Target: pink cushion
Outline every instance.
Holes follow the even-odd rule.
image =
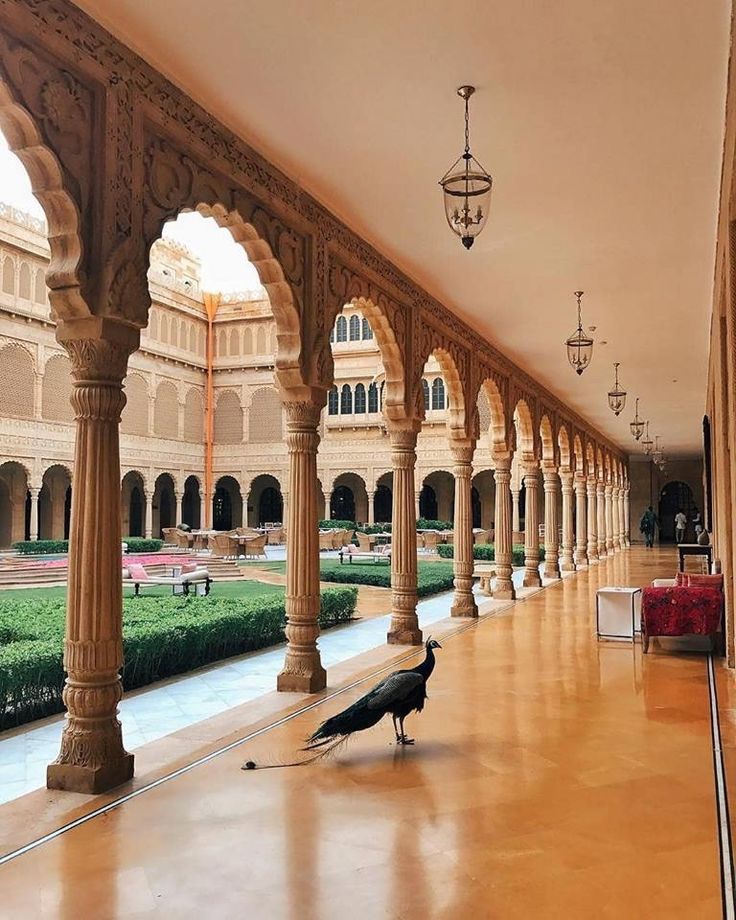
[[[184,562],[181,566],[181,573],[185,574],[193,572],[197,569],[197,562]]]
[[[688,580],[687,583],[689,587],[702,587],[715,588],[721,591],[723,590],[723,574],[711,575],[705,575],[693,574],[688,576]]]
[[[149,576],[143,565],[134,563],[128,564],[129,577],[136,582],[147,581]]]

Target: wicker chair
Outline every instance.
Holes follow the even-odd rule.
[[[478,530],[474,532],[474,544],[481,545],[489,543],[490,532],[486,530]]]
[[[363,552],[368,552],[372,551],[374,545],[374,541],[372,541],[370,535],[358,531],[356,534],[360,551]]]
[[[336,550],[342,549],[347,542],[348,532],[346,529],[342,529],[333,531],[333,543],[332,548]]]
[[[267,541],[268,545],[279,545],[284,542],[283,535],[283,528],[277,528],[268,531],[267,536]]]
[[[234,555],[237,559],[238,548],[237,541],[234,541],[231,535],[227,533],[218,533],[209,537],[209,546],[213,557],[230,558]],[[235,547],[233,551],[233,542],[235,542]]]
[[[433,531],[428,531],[423,534],[424,548],[427,552],[435,552],[439,541],[439,534]]]
[[[422,533],[417,532],[416,535],[417,549],[419,550],[423,549],[425,545],[424,536]]]
[[[174,538],[176,545],[180,548],[188,550],[192,548],[194,540],[193,536],[191,533],[179,530],[175,531]]]
[[[444,542],[450,545],[454,545],[454,531],[447,531],[440,535],[444,537]]]
[[[238,536],[242,536],[255,537],[260,536],[260,532],[252,528],[248,527],[241,527],[243,526],[235,528],[235,532]]]
[[[177,536],[179,532],[177,528],[163,528],[163,535],[164,543],[168,545],[178,545]]]
[[[333,535],[332,531],[328,531],[324,532],[319,532],[319,551],[331,550],[334,548],[333,543]]]
[[[246,559],[253,558],[266,557],[266,551],[265,549],[267,537],[265,533],[251,539],[246,539],[241,547]]]

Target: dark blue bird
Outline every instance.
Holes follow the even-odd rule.
[[[397,744],[405,745],[414,743],[413,739],[408,738],[404,730],[404,720],[411,711],[421,712],[427,698],[426,685],[435,665],[434,649],[442,647],[438,642],[430,638],[426,643],[426,655],[424,661],[415,668],[397,671],[386,677],[367,693],[346,709],[325,721],[308,740],[306,750],[313,750],[333,742],[345,739],[355,732],[364,730],[375,725],[389,712],[392,716]]]

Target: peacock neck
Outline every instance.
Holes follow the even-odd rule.
[[[433,649],[428,647],[426,651],[426,655],[425,659],[415,670],[423,676],[425,680],[429,678],[435,666],[435,657]]]

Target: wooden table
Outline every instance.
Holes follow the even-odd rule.
[[[683,544],[678,544],[679,568],[679,572],[684,572],[684,562],[685,556],[706,556],[708,563],[708,571],[710,571],[712,563],[712,545],[690,544]]]

